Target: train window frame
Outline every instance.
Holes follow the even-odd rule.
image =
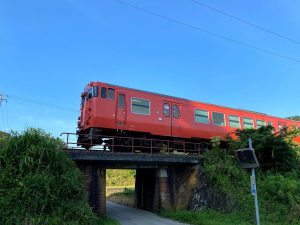
[[[206,124],[210,124],[211,123],[210,120],[210,114],[208,110],[196,108],[194,110],[194,119],[196,123]],[[197,112],[195,111],[199,111],[206,112],[207,114],[207,122],[201,121],[197,121],[197,119],[195,118],[199,117],[203,117],[203,118],[205,117],[201,115],[197,115]]]
[[[147,116],[151,115],[151,103],[150,99],[141,98],[137,97],[131,97],[131,113],[136,114],[145,115],[149,115]],[[138,106],[148,108],[148,113],[138,112],[133,110],[133,100],[139,100],[148,101],[148,106],[144,106],[138,105]],[[136,104],[134,105],[137,106]]]
[[[176,119],[179,119],[179,105],[175,104],[172,104],[172,117]],[[176,111],[174,110],[177,109]]]
[[[107,93],[107,98],[110,99],[114,100],[115,96],[115,89],[113,88],[108,88]]]
[[[93,98],[93,87],[90,87],[87,92],[87,97],[86,97],[88,101],[92,98]]]
[[[244,117],[242,118],[243,128],[246,129],[253,129],[254,127],[254,119],[249,117]],[[249,124],[250,123],[245,123],[245,119],[252,120],[252,127],[245,127],[245,124]]]
[[[125,94],[121,93],[118,93],[117,101],[118,107],[118,108],[125,109],[126,107],[126,99]],[[122,96],[123,101],[120,101],[120,96]],[[122,104],[119,103],[123,102],[122,103]]]
[[[228,117],[228,123],[229,127],[240,129],[241,127],[241,125],[240,116],[236,116],[236,115],[229,114]],[[236,121],[233,121],[231,118],[230,120],[230,117],[236,117],[238,120],[238,126],[235,126],[231,125],[231,121],[232,122],[236,123]]]
[[[171,103],[163,103],[163,113],[165,117],[170,117],[171,114],[170,113],[171,110],[169,109],[171,109],[170,104]],[[165,107],[168,106],[168,109]]]
[[[101,98],[107,98],[107,88],[105,87],[101,87]]]
[[[220,112],[212,112],[212,124],[216,126],[226,126],[226,118],[224,113]],[[221,115],[222,114],[223,115],[223,119],[224,125],[215,123],[214,114],[218,114]]]
[[[86,101],[86,94],[84,95],[82,95],[81,103],[81,107],[82,109],[85,105]]]
[[[92,87],[93,91],[93,97],[98,97],[99,91],[99,87],[98,86],[94,86]]]
[[[266,126],[266,121],[265,120],[261,120],[257,119],[256,122],[256,127],[257,129],[261,127]],[[259,125],[259,122],[263,122],[264,125]]]

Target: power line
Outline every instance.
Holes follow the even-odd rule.
[[[78,112],[78,110],[71,108],[57,105],[51,104],[46,103],[34,100],[33,100],[26,98],[14,95],[8,95],[8,98],[12,98],[17,100],[30,103],[39,105],[49,107],[58,109],[63,110],[75,112]]]
[[[245,24],[273,35],[291,42],[299,45],[300,43],[300,42],[292,38],[288,37],[287,36],[276,32],[258,25],[241,18],[230,14],[226,12],[211,6],[201,2],[197,0],[190,0],[193,2],[199,5],[217,13],[232,19]]]
[[[206,30],[197,26],[192,25],[167,16],[148,10],[139,6],[126,2],[122,0],[114,0],[119,3],[135,9],[151,15],[154,16],[158,17],[171,22],[182,25],[194,30],[199,31],[218,38],[223,39],[236,44],[250,48],[257,50],[255,51],[263,52],[263,53],[279,57],[288,60],[299,63],[300,59],[295,58],[284,55],[281,54],[276,52],[261,48],[254,45],[250,44],[230,38],[223,35]]]

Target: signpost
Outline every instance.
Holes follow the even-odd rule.
[[[238,160],[238,162],[242,168],[247,169],[251,169],[252,174],[251,174],[250,178],[251,184],[251,192],[254,197],[255,208],[256,212],[256,217],[257,225],[260,225],[260,219],[258,203],[257,193],[255,175],[255,168],[259,168],[259,164],[255,154],[254,150],[252,146],[252,142],[251,138],[248,139],[249,147],[250,148],[244,149],[240,149],[236,151],[236,155]]]

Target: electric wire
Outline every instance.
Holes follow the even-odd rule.
[[[258,25],[246,20],[221,10],[206,4],[197,0],[189,0],[191,1],[198,5],[202,7],[204,7],[210,10],[227,17],[237,21],[241,23],[243,23],[247,25],[263,31],[277,37],[284,39],[288,41],[299,45],[300,43],[300,42],[292,38],[288,37],[287,36],[276,32]]]
[[[67,111],[78,112],[78,110],[71,108],[57,105],[51,104],[46,103],[30,99],[14,95],[8,95],[8,98],[16,99],[17,100],[30,103],[39,105],[49,107],[58,109]]]
[[[295,62],[300,63],[300,59],[295,58],[278,53],[273,51],[258,47],[254,45],[250,44],[225,36],[224,35],[209,31],[194,25],[189,24],[173,18],[154,12],[136,5],[127,2],[122,0],[114,0],[119,3],[135,9],[143,12],[150,15],[155,16],[174,23],[177,24],[188,27],[188,28],[204,33],[208,34],[208,35],[216,37],[220,39],[223,39],[236,44],[242,46],[254,49],[255,50],[261,52],[291,61]]]

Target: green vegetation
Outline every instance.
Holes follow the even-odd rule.
[[[299,121],[300,121],[300,116],[294,115],[296,116],[291,116],[286,119],[289,119]]]
[[[87,203],[86,197],[84,194],[81,174],[77,167],[60,148],[62,144],[60,140],[53,138],[41,130],[35,129],[28,129],[23,134],[14,133],[0,138],[0,225],[13,224],[23,224],[27,225],[46,224],[51,224],[55,225],[60,224],[84,225],[95,224],[117,224],[110,220],[97,218],[92,212]]]
[[[128,188],[123,192],[115,193],[108,196],[107,199],[113,202],[124,205],[128,206],[133,207],[135,206],[134,201],[135,203],[135,193],[133,188]]]
[[[190,211],[170,212],[162,212],[161,215],[165,217],[171,218],[179,221],[185,223],[193,224],[198,225],[252,225],[252,223],[248,221],[246,221],[244,217],[241,214],[237,213],[224,214],[224,213],[214,211],[210,210],[203,210],[205,211],[194,212]]]
[[[297,135],[297,131],[291,130],[285,130],[278,134],[273,133],[272,127],[263,127],[256,130],[252,129],[243,131],[239,130],[236,133],[238,140],[229,139],[229,143],[227,147],[223,149],[220,148],[220,139],[216,138],[212,142],[213,149],[205,153],[205,161],[204,165],[206,173],[208,186],[208,203],[205,209],[195,212],[165,212],[161,215],[179,220],[183,222],[200,225],[214,225],[255,224],[255,213],[253,201],[253,197],[250,193],[250,171],[243,170],[237,165],[234,153],[236,149],[246,147],[247,143],[247,138],[251,137],[253,141],[253,146],[256,151],[261,167],[257,171],[257,184],[258,194],[261,216],[261,224],[276,225],[293,225],[300,224],[300,195],[299,146],[293,143],[292,138]]]
[[[135,170],[123,169],[107,169],[106,176],[107,174],[107,188],[113,187],[118,188],[124,188],[125,186],[125,191],[123,192],[115,193],[107,195],[107,199],[113,202],[132,207],[134,207],[134,203],[135,199],[134,193],[135,177],[136,172]]]
[[[127,187],[131,187],[135,185],[135,175],[136,171],[135,170],[123,169],[107,169],[106,172],[106,180],[107,186],[112,186]]]

